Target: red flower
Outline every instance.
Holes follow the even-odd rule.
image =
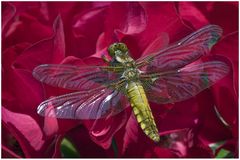
[[[199,27],[208,23],[216,24],[221,26],[224,30],[223,36],[221,40],[216,45],[213,49],[211,53],[213,54],[222,55],[226,57],[230,60],[230,65],[232,66],[233,72],[216,84],[213,88],[213,97],[216,108],[222,117],[228,124],[230,129],[231,129],[233,141],[235,141],[235,144],[231,143],[233,150],[237,151],[238,131],[238,103],[237,99],[238,95],[238,37],[238,2],[226,3],[222,2],[218,3],[217,2],[207,3],[186,3],[182,2],[184,3],[179,3],[179,13],[183,19],[189,22],[194,26]],[[192,12],[190,13],[197,13],[201,15],[199,19],[193,14],[186,14],[190,10],[185,8],[191,8]],[[216,127],[213,127],[214,132],[217,132]],[[205,18],[207,21],[202,20]],[[233,45],[235,47],[229,47]],[[230,136],[229,139],[231,141]]]
[[[3,157],[60,157],[60,143],[64,137],[69,139],[83,157],[111,157],[115,156],[124,157],[214,157],[221,149],[225,149],[233,153],[237,158],[238,144],[238,103],[237,99],[238,91],[238,3],[227,2],[112,2],[11,2],[2,2],[2,105],[3,141],[2,145]],[[69,93],[69,90],[52,87],[41,83],[32,77],[32,69],[41,64],[57,64],[64,63],[76,65],[89,65],[104,64],[100,56],[107,55],[107,48],[111,43],[120,41],[126,43],[131,52],[132,56],[136,59],[142,56],[161,49],[200,28],[207,24],[217,24],[223,28],[223,37],[213,48],[211,53],[215,59],[220,59],[230,65],[231,71],[227,76],[208,89],[188,100],[174,104],[164,105],[150,104],[162,139],[159,145],[155,144],[146,137],[140,128],[131,112],[130,108],[113,117],[102,120],[69,120],[41,117],[37,114],[36,109],[39,104],[50,97]],[[221,141],[226,142],[218,148],[214,154],[210,148],[211,144]]]

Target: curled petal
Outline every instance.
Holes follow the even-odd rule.
[[[41,150],[44,144],[43,138],[43,134],[39,126],[33,118],[27,115],[16,113],[10,111],[2,107],[2,119],[5,125],[8,126],[8,127],[14,135],[20,144],[24,152],[26,157],[30,157],[39,156],[38,154],[39,150]]]

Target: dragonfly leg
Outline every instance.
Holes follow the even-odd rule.
[[[101,56],[103,60],[109,64],[110,62],[110,60],[104,55]]]

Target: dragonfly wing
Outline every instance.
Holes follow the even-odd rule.
[[[66,65],[60,64],[62,65],[52,64],[46,64],[38,66],[33,70],[33,76],[40,81],[53,86],[76,90],[88,90],[93,88],[97,88],[103,85],[106,85],[113,82],[117,80],[118,76],[116,73],[108,71],[108,67],[100,66],[85,66],[79,67],[70,65]]]
[[[196,95],[203,90],[209,87],[222,78],[229,72],[229,68],[227,64],[221,61],[207,61],[203,63],[194,64],[194,63],[177,70],[164,72],[150,75],[146,75],[142,74],[141,78],[146,90],[146,94],[148,95],[149,100],[161,104],[178,102],[179,101],[185,100]],[[152,84],[151,81],[155,81]]]
[[[38,114],[43,116],[60,118],[71,119],[97,119],[115,115],[125,109],[128,105],[128,101],[124,94],[117,90],[112,89],[103,87],[90,91],[76,92],[60,96],[51,98],[43,102],[39,105],[37,110]]]
[[[215,25],[208,25],[204,27],[184,38],[177,43],[157,52],[139,59],[136,61],[138,66],[139,66],[142,71],[147,71],[151,72],[164,71],[172,70],[183,67],[184,66],[196,60],[202,56],[208,53],[213,45],[214,45],[221,36],[222,32],[222,30],[219,26]]]

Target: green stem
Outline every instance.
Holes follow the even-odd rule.
[[[112,141],[112,144],[111,145],[114,151],[114,157],[118,157],[118,149],[115,139],[113,137]]]

